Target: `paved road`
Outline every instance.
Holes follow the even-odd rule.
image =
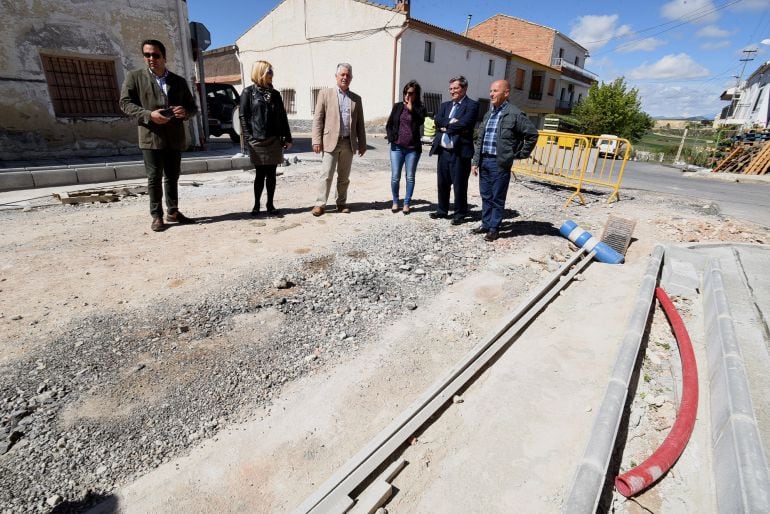
[[[672,194],[706,200],[718,204],[721,213],[727,217],[733,217],[753,222],[770,228],[770,182],[731,182],[689,172],[685,173],[670,167],[654,164],[634,162],[628,162],[621,187],[621,195],[623,190],[634,189]]]

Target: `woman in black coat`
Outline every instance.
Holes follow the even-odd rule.
[[[248,147],[251,160],[256,172],[254,187],[254,206],[251,212],[253,216],[259,215],[262,191],[267,185],[267,195],[266,210],[269,215],[279,214],[273,203],[276,184],[276,165],[283,163],[283,150],[288,150],[292,145],[292,138],[284,105],[280,93],[273,88],[273,67],[269,62],[260,60],[254,63],[251,75],[253,83],[243,91],[240,101],[240,119],[244,139]]]
[[[420,128],[423,124],[426,116],[426,110],[421,101],[421,87],[416,81],[412,80],[403,87],[403,101],[395,103],[386,125],[387,138],[390,143],[392,206],[392,212],[396,213],[399,209],[399,197],[400,181],[402,168],[406,168],[406,188],[403,204],[403,213],[406,215],[410,213],[410,204],[414,188],[416,170],[421,154]]]

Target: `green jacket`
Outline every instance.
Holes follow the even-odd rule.
[[[183,151],[187,148],[186,132],[183,120],[175,118],[165,124],[161,125],[152,122],[150,118],[151,112],[157,109],[172,106],[183,106],[186,110],[188,119],[195,115],[198,111],[196,103],[184,78],[169,71],[166,80],[168,88],[168,100],[153,77],[152,72],[147,68],[140,68],[128,73],[122,87],[120,102],[121,110],[128,116],[137,118],[138,124],[138,140],[140,149],[171,149]]]
[[[496,135],[496,159],[500,169],[510,170],[514,160],[527,158],[535,147],[538,137],[538,131],[529,119],[515,106],[509,102],[508,107],[501,115],[498,123]],[[474,154],[472,160],[472,165],[478,166],[481,158],[483,140],[487,123],[493,110],[491,106],[484,116],[474,141]]]

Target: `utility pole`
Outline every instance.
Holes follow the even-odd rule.
[[[471,22],[472,14],[468,14],[467,19],[464,35],[466,38],[468,33],[470,22]]]
[[[681,154],[686,138],[688,130],[689,129],[685,128],[684,131],[676,156],[673,164],[677,164],[679,161]]]

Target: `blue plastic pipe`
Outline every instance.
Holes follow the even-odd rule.
[[[600,262],[612,264],[619,264],[624,262],[624,257],[608,245],[602,242],[580,227],[573,220],[567,220],[562,225],[560,229],[560,233],[578,246],[584,248],[587,252],[595,251],[595,258]]]

